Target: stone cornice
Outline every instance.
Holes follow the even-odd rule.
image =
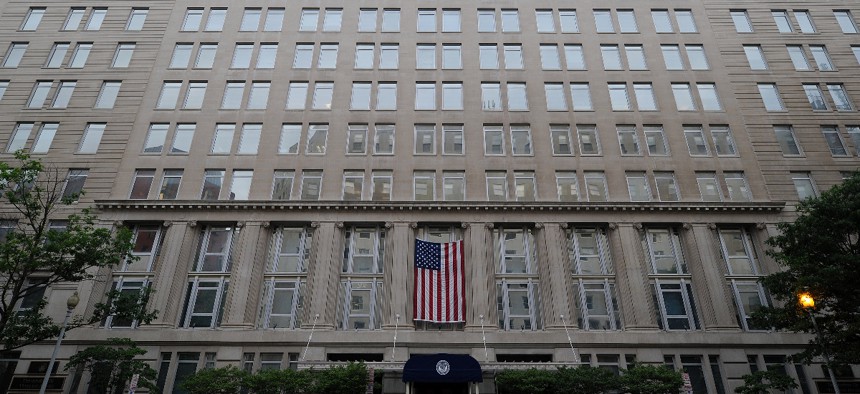
[[[403,201],[378,202],[374,201],[226,201],[174,200],[169,201],[131,200],[100,200],[95,202],[97,209],[105,211],[128,210],[175,211],[303,211],[311,212],[322,211],[362,212],[367,211],[392,212],[401,211],[430,212],[454,212],[458,211],[473,212],[495,212],[499,211],[516,212],[669,212],[746,212],[767,212],[778,213],[784,209],[786,202],[720,203],[688,202],[591,202],[569,203],[547,202],[475,202],[471,201],[451,202],[425,202]]]

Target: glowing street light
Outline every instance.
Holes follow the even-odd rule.
[[[825,360],[825,367],[827,368],[830,379],[834,389],[834,394],[840,394],[840,390],[837,383],[834,370],[831,366],[830,357],[816,321],[814,313],[815,301],[811,293],[805,291],[798,294],[798,300],[801,305],[808,313],[811,319],[816,335],[816,337],[822,350],[823,356]]]

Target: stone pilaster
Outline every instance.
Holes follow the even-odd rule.
[[[700,320],[703,328],[709,330],[737,330],[738,326],[731,305],[733,305],[730,295],[727,290],[727,285],[724,272],[725,263],[718,252],[719,244],[715,231],[705,224],[690,224],[685,226],[682,235],[687,261],[687,266],[692,278],[692,285],[695,296]]]
[[[402,222],[386,223],[385,257],[383,263],[384,280],[382,296],[383,300],[382,325],[384,329],[394,329],[396,324],[399,329],[413,328],[412,292],[405,289],[414,289],[414,280],[412,276],[412,257],[414,253],[414,230],[410,223]],[[397,318],[399,314],[399,323]]]
[[[151,308],[159,311],[158,316],[151,325],[166,327],[175,327],[178,322],[181,307],[184,300],[187,275],[196,244],[196,222],[182,222],[167,222],[164,236],[163,249],[160,254],[152,286],[155,291],[151,300]]]
[[[616,287],[626,330],[652,330],[658,328],[652,302],[651,286],[649,282],[641,244],[641,230],[631,223],[618,224],[617,229],[609,232],[609,238],[612,256],[616,271],[617,279]]]
[[[481,327],[481,316],[483,316],[485,329],[493,330],[497,328],[497,323],[496,297],[494,253],[495,244],[492,238],[493,225],[489,223],[469,223],[464,234],[465,244],[466,276],[466,298],[467,302],[466,329],[480,331]]]
[[[570,268],[570,261],[567,252],[565,231],[560,223],[543,223],[543,228],[538,230],[536,239],[539,265],[538,267],[541,286],[542,309],[545,328],[564,328],[560,315],[564,315],[569,325],[576,321],[571,317],[574,309],[571,299]]]
[[[315,315],[319,314],[316,324],[316,329],[334,329],[337,321],[338,294],[340,287],[340,273],[342,266],[343,223],[320,222],[315,230],[309,268],[304,309],[305,316],[302,317],[302,328],[310,329],[314,322]]]
[[[261,267],[265,265],[266,236],[262,230],[262,222],[251,222],[236,227],[241,231],[234,244],[232,266],[229,293],[227,297],[222,327],[229,328],[253,328],[255,324],[255,317],[259,308],[260,296],[259,292],[262,282]],[[261,274],[254,276],[255,270]]]

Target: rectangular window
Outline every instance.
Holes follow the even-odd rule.
[[[852,13],[848,10],[834,10],[833,12],[836,19],[843,33],[848,34],[858,34],[858,29],[857,25],[854,20]]]
[[[270,32],[279,32],[282,30],[285,11],[285,8],[268,8],[267,12],[263,27],[263,31]]]
[[[378,124],[375,126],[374,141],[374,154],[382,155],[383,154],[393,154],[395,142],[395,127],[392,125],[386,125]]]
[[[627,87],[626,83],[609,83],[608,86],[612,111],[628,111],[631,109]]]
[[[661,280],[657,279],[654,284],[654,292],[657,310],[659,311],[660,318],[658,322],[661,329],[672,330],[695,330],[699,329],[699,324],[695,309],[696,309],[691,285],[687,279],[682,279],[675,281]]]
[[[46,68],[58,68],[62,65],[69,48],[71,44],[67,43],[55,43],[52,47],[44,66]]]
[[[803,88],[809,102],[811,106],[814,111],[823,111],[828,110],[828,108],[822,92],[818,84],[803,84]]]
[[[226,19],[227,9],[225,8],[211,8],[206,23],[204,27],[204,31],[211,32],[218,32],[222,31]],[[244,16],[242,23],[244,28],[245,22]],[[249,24],[253,21],[252,20],[248,20]]]
[[[31,7],[28,11],[19,29],[19,30],[24,31],[36,31],[45,13],[46,9],[45,7]]]
[[[182,108],[185,109],[198,109],[202,108],[205,93],[207,86],[207,82],[190,82],[187,89],[185,99]]]
[[[575,202],[579,201],[578,181],[577,181],[576,172],[558,171],[556,174],[556,181],[558,197],[560,202]]]
[[[457,155],[462,155],[464,152],[463,129],[463,125],[443,125],[442,129],[443,137],[443,154],[448,155],[452,154]]]
[[[308,138],[306,150],[306,154],[313,155],[317,154],[322,156],[326,151],[326,143],[327,139],[328,125],[319,124],[315,125],[310,125],[308,128]]]
[[[367,150],[367,145],[368,125],[349,125],[347,136],[347,141],[346,154],[365,154]]]
[[[17,68],[27,49],[29,43],[23,42],[14,42],[10,44],[10,45],[5,57],[4,58],[2,66],[4,68]]]
[[[39,132],[35,138],[30,152],[33,154],[43,154],[48,152],[59,127],[59,123],[43,123]]]
[[[696,174],[698,187],[702,200],[706,202],[718,202],[722,201],[722,193],[715,173],[711,172],[697,172]]]
[[[18,123],[15,127],[6,149],[6,153],[13,153],[24,148],[32,132],[34,127],[34,123]]]
[[[339,294],[339,302],[337,327],[344,330],[372,330],[380,328],[380,322],[382,311],[381,301],[382,281],[378,280],[369,281],[365,280],[358,281],[349,279],[341,282]]]
[[[628,63],[629,70],[647,70],[648,68],[647,63],[642,45],[625,45],[624,48]]]
[[[588,201],[596,202],[607,201],[608,196],[605,176],[603,172],[595,171],[588,171],[584,173],[585,185]]]
[[[313,98],[312,109],[321,110],[330,110],[332,101],[333,93],[333,82],[316,82],[314,89],[314,94]]]
[[[272,200],[290,200],[294,181],[295,179],[295,172],[291,170],[275,170],[274,175],[272,195]]]
[[[644,128],[645,139],[647,147],[648,147],[649,155],[654,156],[669,156],[669,150],[664,134],[662,126],[656,125],[646,125]]]
[[[653,22],[657,33],[673,33],[674,31],[669,14],[669,10],[652,10],[651,13]]]
[[[177,198],[178,192],[182,177],[183,170],[165,170],[163,174],[162,181],[158,197],[161,200],[172,200]]]
[[[400,32],[400,9],[384,9],[383,11],[381,28],[382,32]]]
[[[125,30],[130,31],[139,31],[143,28],[148,12],[148,8],[132,8],[132,9],[125,27]]]
[[[417,110],[436,110],[436,83],[421,82],[416,83],[415,108]]]
[[[514,83],[510,82],[507,84],[508,92],[508,110],[513,111],[528,111],[528,106],[526,90],[526,83]]]
[[[200,199],[205,200],[213,201],[219,198],[224,179],[225,171],[221,170],[206,170],[204,174],[204,179]]]
[[[446,201],[465,201],[465,189],[466,185],[465,180],[465,173],[461,171],[443,171],[443,199]]]
[[[72,7],[74,8],[71,8],[61,29],[61,31],[77,30],[82,20],[86,10],[85,8]]]
[[[257,154],[262,131],[262,124],[244,124],[241,132],[237,154]]]
[[[442,87],[442,110],[463,110],[463,84],[460,82],[443,82]]]
[[[96,154],[106,127],[106,123],[88,123],[85,128],[77,153],[90,154]]]
[[[573,111],[589,111],[593,110],[592,102],[590,92],[589,83],[570,83],[572,106]]]
[[[115,103],[121,87],[121,81],[105,81],[103,83],[96,100],[94,108],[99,109],[109,109],[114,108]]]
[[[505,171],[486,171],[487,197],[489,201],[506,201],[508,193],[507,190],[507,177]]]
[[[136,46],[134,43],[120,43],[117,47],[113,61],[111,67],[114,68],[128,68],[134,51]]]
[[[810,45],[809,47],[812,54],[814,60],[820,72],[821,71],[835,71],[834,67],[829,54],[825,46],[823,45]]]
[[[377,86],[377,93],[376,110],[396,110],[397,102],[397,85],[393,82],[380,82]]]
[[[485,155],[505,155],[504,138],[504,134],[501,126],[490,126],[486,125],[483,127],[484,135]]]
[[[535,201],[537,198],[536,194],[535,173],[532,171],[519,171],[514,173],[514,184],[516,201]]]
[[[500,87],[500,83],[497,82],[493,83],[481,83],[482,97],[482,106],[484,111],[501,111],[502,107]]]
[[[696,111],[697,109],[694,101],[690,84],[686,83],[672,83],[671,85],[673,94],[676,104],[676,109],[679,111]]]
[[[554,33],[556,30],[555,23],[553,15],[552,10],[546,10],[540,9],[535,11],[536,15],[536,24],[538,33]]]
[[[512,154],[515,156],[532,155],[531,138],[530,130],[529,126],[514,126],[510,126]]]
[[[323,32],[338,32],[341,30],[342,18],[343,10],[339,8],[326,8],[323,20]]]
[[[750,21],[746,10],[730,10],[730,15],[734,24],[737,33],[749,33],[753,32],[753,27]]]
[[[786,45],[790,57],[795,70],[800,71],[807,71],[812,70],[807,60],[807,58],[802,46],[800,45]]]
[[[62,196],[64,199],[67,198],[77,201],[82,193],[88,174],[88,169],[70,169],[65,180]]]
[[[503,50],[504,48],[504,53],[505,69],[523,69],[524,67],[522,49],[522,45],[516,44],[505,44]]]
[[[97,31],[100,29],[105,17],[107,13],[107,8],[93,8],[88,18],[84,29],[88,31]]]
[[[245,89],[245,82],[230,82],[228,81],[226,85],[224,95],[222,100],[221,109],[240,109]]]
[[[585,330],[619,330],[622,328],[620,318],[620,312],[618,309],[618,303],[615,298],[615,286],[610,279],[598,280],[584,280],[580,279],[574,283],[574,292],[577,309],[581,313],[577,320],[579,328]]]
[[[586,67],[582,45],[578,44],[564,44],[565,57],[566,65],[568,70],[585,70]]]
[[[93,43],[77,43],[68,64],[68,68],[83,68],[86,64],[86,62],[93,46]]]
[[[792,126],[775,126],[774,131],[778,142],[784,155],[789,156],[801,156],[802,152],[796,139]]]
[[[343,180],[343,184],[342,201],[358,201],[362,199],[363,188],[365,175],[363,171],[344,171]]]
[[[550,130],[552,143],[553,155],[573,155],[573,149],[569,125],[551,125]]]
[[[722,106],[716,89],[716,85],[712,83],[697,83],[696,85],[702,104],[702,109],[705,111],[722,111]]]
[[[816,29],[809,11],[805,10],[794,10],[793,12],[794,16],[797,21],[799,26],[802,33],[809,34],[816,33]]]
[[[200,27],[202,20],[203,12],[203,8],[188,8],[186,11],[182,26],[180,30],[183,31],[198,31]]]
[[[335,69],[336,65],[338,50],[338,44],[321,44],[320,49],[317,65],[318,69]]]
[[[308,87],[308,82],[290,82],[288,89],[286,108],[288,110],[299,110],[304,109],[307,101]]]
[[[764,330],[768,328],[756,325],[750,316],[759,309],[769,305],[768,301],[761,284],[752,281],[730,280],[731,288],[738,314],[738,320],[741,326],[745,331],[758,330]]]
[[[320,12],[318,8],[303,8],[301,12],[299,28],[299,31],[316,31],[319,19]]]
[[[675,14],[679,29],[679,32],[684,33],[696,33],[698,30],[691,10],[686,10],[676,9]]]
[[[436,48],[434,44],[418,44],[416,48],[416,69],[436,69]]]
[[[34,86],[33,90],[30,96],[26,105],[26,108],[42,108],[46,99],[53,85],[53,81],[37,81]]]
[[[374,44],[356,44],[356,50],[354,66],[355,69],[372,69],[374,65],[374,56],[375,48]]]
[[[768,68],[767,62],[764,54],[760,45],[744,45],[743,48],[751,70],[767,70]]]
[[[305,281],[295,278],[290,280],[274,277],[264,282],[264,292],[262,322],[262,328],[283,329],[293,329],[301,326],[302,301],[304,300]],[[279,353],[261,353],[261,370],[279,370],[283,355]],[[284,241],[289,247],[293,246],[291,241]]]
[[[55,95],[51,103],[51,108],[58,109],[62,109],[67,108],[73,93],[76,87],[77,83],[76,81],[61,81],[58,85]]]
[[[661,45],[661,49],[663,56],[665,65],[667,70],[684,70],[684,64],[681,56],[680,47],[677,45]]]
[[[169,126],[168,124],[154,124],[156,123],[150,125],[146,139],[145,139],[143,151],[145,153],[161,153],[163,150]]]
[[[477,17],[478,28],[478,32],[496,32],[495,9],[479,9]]]
[[[622,33],[638,33],[638,26],[636,20],[635,15],[633,10],[617,10],[617,15],[619,27],[619,31]]]
[[[461,15],[459,9],[445,9],[442,13],[442,32],[461,32]]]
[[[501,9],[501,24],[502,32],[520,32],[520,25],[519,21],[518,10],[514,9]],[[575,10],[573,16],[575,22]]]
[[[730,128],[727,126],[720,126],[712,125],[710,129],[717,156],[736,156],[737,153]]]
[[[689,152],[691,156],[696,157],[710,156],[709,146],[708,145],[701,126],[695,125],[684,125],[684,133]]]
[[[791,172],[791,178],[794,184],[799,200],[803,200],[812,197],[817,197],[818,193],[810,173],[806,172]]]
[[[253,176],[253,170],[234,170],[232,174],[231,188],[230,189],[229,200],[248,200],[250,193]]]
[[[637,104],[640,111],[655,111],[658,109],[652,85],[651,83],[634,83],[633,86]]]
[[[688,274],[687,267],[682,251],[680,237],[676,229],[668,228],[647,228],[645,235],[645,239],[646,253],[648,253],[652,274],[660,275],[671,274]]]
[[[415,171],[413,177],[413,199],[416,201],[431,201],[435,200],[435,172],[431,171]]]
[[[296,46],[295,56],[294,57],[293,68],[298,69],[306,69],[311,67],[312,63],[314,44],[304,44],[298,43]]]
[[[229,285],[229,281],[225,278],[217,279],[205,279],[194,277],[188,282],[184,311],[181,322],[182,327],[189,328],[211,328],[220,326],[224,306]],[[179,367],[177,367],[177,375],[180,375]],[[178,353],[181,359],[184,353]],[[176,381],[180,380],[178,376]]]
[[[659,201],[679,201],[680,199],[679,191],[675,180],[674,173],[670,172],[655,172],[654,175],[655,183],[657,190],[657,194]]]
[[[376,32],[377,16],[377,9],[362,8],[359,11],[358,28],[358,32]]]
[[[596,126],[590,125],[577,125],[577,131],[580,151],[582,155],[600,155],[600,148]]]
[[[415,125],[415,147],[414,154],[435,154],[435,125]]]
[[[319,200],[320,198],[322,182],[322,170],[304,170],[302,173],[301,196],[301,200]]]
[[[644,172],[628,172],[626,175],[627,183],[630,199],[632,201],[651,201],[651,190],[646,176]]]
[[[258,31],[262,12],[261,8],[245,8],[244,10],[239,29],[239,31]]]
[[[619,47],[616,45],[600,45],[604,70],[619,70],[623,69],[620,53]]]
[[[828,83],[827,88],[829,92],[834,105],[837,111],[853,111],[854,109],[853,105],[845,89],[843,84],[834,84]]]
[[[545,83],[545,96],[547,104],[547,111],[567,111],[568,109],[563,83]]]
[[[553,44],[543,44],[539,46],[540,50],[541,66],[543,70],[561,70],[561,65],[558,50],[558,46]]]
[[[256,66],[257,69],[273,69],[275,65],[278,47],[278,43],[263,43],[260,47],[257,59]]]
[[[371,173],[372,189],[371,200],[376,201],[389,201],[391,198],[392,185],[393,181],[393,176],[391,171],[375,171]]]
[[[230,68],[237,69],[246,69],[250,67],[251,58],[254,47],[254,44],[250,43],[237,43],[235,49]]]
[[[742,172],[726,172],[724,175],[730,201],[751,201],[752,197],[744,175]]]
[[[596,28],[597,33],[614,33],[615,31],[610,10],[600,9],[601,10],[595,9],[593,12]]]
[[[780,33],[791,33],[793,30],[790,19],[787,12],[784,10],[775,10],[771,12],[775,23]]]
[[[371,82],[354,82],[352,86],[351,102],[350,107],[351,110],[370,110]]]
[[[436,32],[436,9],[418,9],[417,26],[417,32]]]
[[[398,69],[399,65],[399,44],[381,44],[380,48],[379,69]]]
[[[188,154],[190,151],[194,133],[196,128],[196,124],[177,124],[173,144],[170,151],[171,154]]]
[[[189,43],[177,43],[174,48],[170,63],[168,68],[173,69],[183,69],[188,67],[191,57],[191,53],[193,48],[193,44]]]
[[[853,143],[855,154],[860,158],[860,126],[852,125],[846,127],[848,134],[850,138]]]
[[[705,51],[704,46],[700,45],[686,45],[685,48],[689,63],[692,70],[709,70],[709,65]]]

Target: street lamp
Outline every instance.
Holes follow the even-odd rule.
[[[840,390],[837,383],[834,370],[831,366],[830,356],[816,321],[814,313],[815,301],[811,293],[805,291],[798,294],[798,299],[801,305],[808,313],[810,317],[820,346],[825,360],[825,365],[828,371],[830,379],[834,389],[834,394],[840,394]]]
[[[78,304],[80,299],[76,290],[67,300],[67,310],[61,330],[58,337],[49,363],[40,389],[40,394],[45,394],[49,381],[50,376],[58,354],[71,314]]]

